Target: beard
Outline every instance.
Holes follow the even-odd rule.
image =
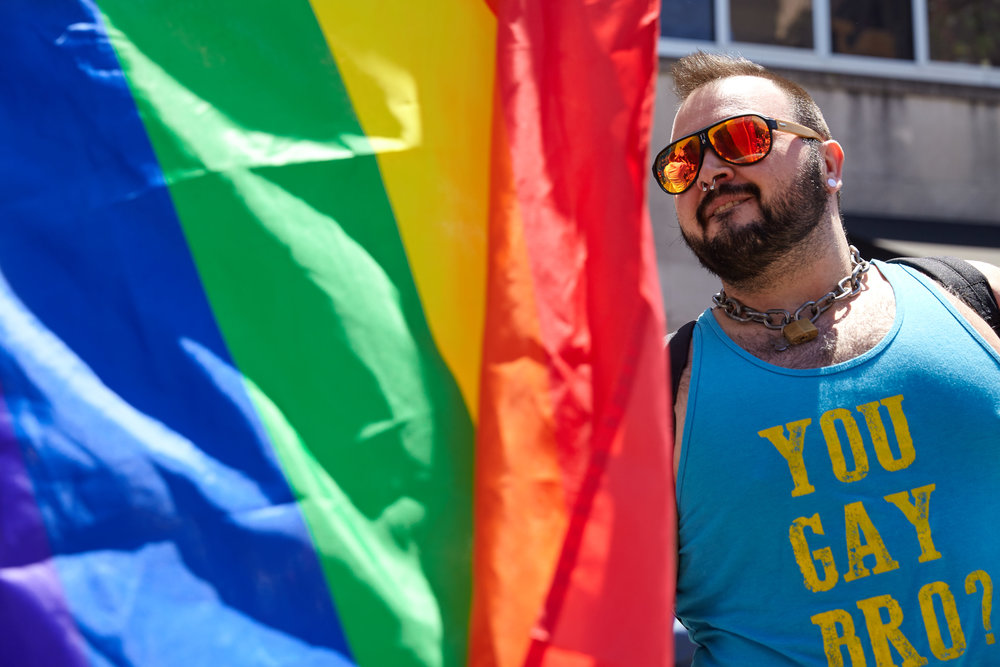
[[[736,286],[750,286],[767,271],[772,264],[795,248],[819,226],[827,210],[827,199],[822,177],[822,162],[818,150],[813,147],[809,157],[787,190],[770,202],[763,202],[758,186],[751,184],[721,184],[703,200],[696,213],[697,221],[703,232],[708,228],[706,211],[713,201],[722,195],[749,195],[757,202],[761,214],[759,219],[739,227],[729,224],[733,212],[727,211],[716,217],[720,228],[714,237],[710,239],[692,237],[682,231],[684,239],[702,265],[725,283]]]

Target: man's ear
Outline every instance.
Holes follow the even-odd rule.
[[[825,184],[832,191],[839,190],[842,185],[842,170],[845,158],[844,150],[836,140],[827,140],[821,146],[824,165],[824,172],[823,176]]]

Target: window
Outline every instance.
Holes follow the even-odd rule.
[[[781,45],[794,47],[813,48],[812,9],[810,0],[765,0],[750,2],[738,0],[730,3],[731,33],[734,41]]]
[[[911,60],[914,58],[913,41],[913,26],[911,0],[832,0],[830,7],[830,21],[833,52],[839,53]]]
[[[677,57],[697,49],[736,51],[767,65],[900,78],[930,80],[1000,87],[1000,3],[996,0],[662,0],[660,54]]]
[[[1000,67],[1000,3],[987,0],[928,0],[930,53],[930,59]]]
[[[684,21],[661,21],[661,34],[666,37],[705,40],[712,40],[714,36],[714,14],[712,1],[703,0],[661,0],[661,16],[673,16],[684,17]]]

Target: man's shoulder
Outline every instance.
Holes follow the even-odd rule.
[[[974,260],[968,260],[947,256],[932,256],[930,257],[904,257],[891,260],[891,262],[907,265],[931,277],[948,292],[950,296],[955,297],[974,312],[995,332],[1000,336],[1000,268],[988,263]],[[964,315],[968,316],[964,309],[956,303]],[[980,322],[972,321],[975,326]]]
[[[986,278],[997,301],[1000,302],[1000,268],[990,263],[974,260],[968,260],[970,264],[982,273]]]

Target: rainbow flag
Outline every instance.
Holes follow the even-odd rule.
[[[674,516],[662,314],[645,197],[657,30],[657,0],[432,0],[428,3],[330,0],[8,0],[0,6],[3,145],[0,174],[0,663],[6,667],[304,665],[670,665]]]

